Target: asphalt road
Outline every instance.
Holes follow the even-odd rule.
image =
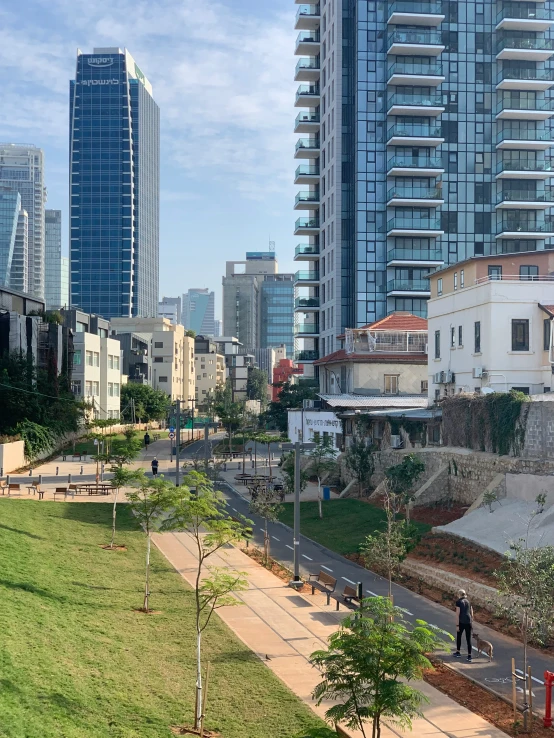
[[[511,658],[516,658],[516,670],[523,668],[522,645],[518,642],[475,622],[474,629],[483,638],[494,644],[494,659],[489,664],[488,657],[477,654],[477,648],[473,646],[473,663],[464,660],[467,653],[465,640],[462,645],[463,660],[458,661],[447,651],[439,655],[460,672],[505,697],[511,698],[512,689],[511,668]],[[301,535],[300,558],[301,575],[306,578],[311,573],[325,571],[337,579],[336,591],[340,593],[346,584],[355,585],[361,581],[365,596],[383,596],[388,594],[388,581],[305,537]],[[398,585],[393,584],[394,605],[405,609],[409,620],[421,619],[455,635],[455,614],[453,601],[450,610]],[[293,530],[280,523],[269,523],[269,531],[271,538],[271,556],[292,570],[293,562]],[[545,670],[554,671],[554,659],[530,648],[528,662],[532,669],[533,681],[534,709],[544,712],[545,696],[543,674]],[[225,492],[231,512],[243,515],[254,521],[253,536],[255,543],[263,547],[263,520],[250,512],[248,502],[235,488],[227,487]],[[519,701],[522,697],[522,689],[518,687]],[[336,607],[332,600],[331,607]]]

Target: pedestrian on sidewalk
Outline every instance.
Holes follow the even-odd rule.
[[[155,478],[157,476],[159,463],[156,457],[151,462],[152,473]]]
[[[468,662],[472,662],[472,656],[471,635],[473,616],[473,609],[467,597],[466,591],[462,589],[458,591],[458,599],[456,602],[456,611],[457,631],[456,635],[457,649],[454,655],[457,658],[461,658],[460,650],[461,646],[462,636],[465,633],[466,640],[467,644],[468,654],[467,658]]]
[[[148,447],[150,443],[150,436],[148,432],[146,432],[144,436],[144,441],[145,449],[148,449]]]

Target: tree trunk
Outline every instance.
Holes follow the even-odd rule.
[[[202,692],[203,688],[202,683],[201,656],[201,631],[199,626],[199,622],[197,619],[197,646],[196,650],[197,666],[196,691],[195,714],[195,721],[194,728],[198,730],[199,729],[202,715]]]
[[[272,474],[271,459],[271,451],[270,449],[271,443],[268,443],[268,455],[269,475],[270,479]]]
[[[230,462],[232,459],[232,427],[230,424],[229,429],[229,444]]]
[[[119,488],[116,488],[112,516],[112,534],[110,546],[113,550],[114,545],[116,526],[116,520],[117,504],[118,498]]]
[[[147,534],[146,567],[145,584],[144,603],[143,608],[146,613],[150,612],[149,611],[149,578],[150,560],[150,556],[151,536],[149,531]]]
[[[257,442],[258,441],[254,440],[254,471],[256,475],[257,473]]]
[[[528,635],[528,617],[527,612],[524,612],[523,617],[523,659],[524,663],[523,670],[523,700],[524,708],[528,706],[527,685],[527,657]],[[525,709],[523,713],[523,727],[526,732],[529,727],[529,710]]]
[[[318,478],[318,502],[319,518],[323,520],[323,511],[321,493],[321,481],[319,477]]]
[[[267,566],[269,562],[269,551],[270,543],[267,524],[267,518],[265,519],[264,542],[264,550],[265,562],[265,566]]]

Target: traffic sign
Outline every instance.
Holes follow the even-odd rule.
[[[175,431],[175,427],[171,426],[169,429],[170,434],[171,433],[174,433]]]
[[[175,433],[171,432],[169,434],[169,438],[170,440],[174,440],[176,436],[175,437]]]

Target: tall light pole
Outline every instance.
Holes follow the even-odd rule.
[[[175,455],[176,461],[176,477],[175,486],[178,487],[180,486],[180,447],[181,414],[181,400],[178,399],[176,402],[176,451]]]
[[[312,442],[303,442],[300,440],[293,443],[283,443],[281,447],[284,450],[290,450],[294,451],[294,521],[293,544],[294,577],[289,586],[298,587],[302,585],[300,574],[300,500],[301,474],[301,452],[315,448],[316,444]]]

